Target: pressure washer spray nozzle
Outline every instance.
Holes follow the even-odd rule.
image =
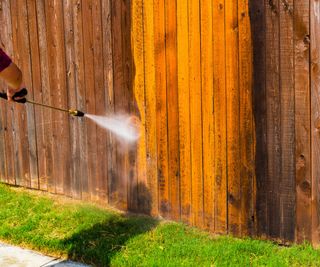
[[[86,114],[81,111],[73,109],[70,109],[69,112],[70,115],[80,117],[82,117]]]
[[[85,113],[81,111],[74,109],[67,109],[59,108],[48,105],[42,103],[38,103],[31,100],[26,99],[25,96],[28,94],[27,89],[24,88],[13,96],[13,100],[16,102],[21,103],[29,103],[35,105],[44,107],[52,109],[57,110],[64,112],[68,112],[69,114],[70,115],[80,117],[84,117]],[[8,99],[7,94],[5,93],[0,92],[0,98]],[[14,99],[17,97],[24,97],[24,98],[16,100]]]

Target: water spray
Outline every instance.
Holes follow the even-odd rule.
[[[115,134],[123,140],[130,143],[134,143],[139,139],[140,135],[140,127],[141,127],[139,119],[135,116],[120,115],[116,115],[111,117],[99,116],[85,113],[76,109],[65,109],[56,107],[49,105],[44,104],[33,101],[26,98],[27,92],[25,88],[15,94],[12,98],[13,102],[22,103],[22,104],[27,103],[67,113],[72,116],[81,117],[85,117],[93,121],[105,129],[109,130]],[[8,100],[8,97],[6,93],[0,93],[0,98]]]

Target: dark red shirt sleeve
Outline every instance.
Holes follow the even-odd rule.
[[[0,48],[0,72],[2,71],[10,65],[12,61],[11,60],[9,56]]]

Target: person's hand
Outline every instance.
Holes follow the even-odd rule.
[[[26,94],[24,94],[20,96],[16,96],[14,100],[13,97],[13,96],[18,93],[21,92],[22,89],[25,89],[25,85],[23,83],[17,88],[8,87],[7,92],[8,101],[14,101],[12,100],[16,101],[21,100],[25,98]]]

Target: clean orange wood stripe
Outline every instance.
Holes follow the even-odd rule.
[[[202,92],[202,112],[203,148],[203,172],[204,216],[204,227],[214,232],[214,170],[215,160],[214,156],[215,152],[214,143],[214,114],[213,103],[214,101],[213,94],[213,23],[212,19],[213,11],[212,0],[201,1],[201,70]]]
[[[145,94],[144,51],[144,26],[143,13],[144,13],[142,0],[133,0],[132,3],[132,30],[131,34],[132,42],[134,64],[135,68],[134,83],[134,101],[136,101],[140,118],[141,128],[140,134],[141,134],[140,138],[137,144],[137,176],[138,182],[137,186],[138,194],[138,210],[145,211],[149,209],[149,202],[146,198],[142,197],[148,186],[146,173],[147,169],[146,154],[146,129]]]
[[[240,188],[241,184],[240,169],[241,165],[240,158],[241,153],[240,144],[240,105],[239,76],[239,62],[238,58],[239,48],[239,38],[238,31],[239,33],[238,20],[238,6],[236,0],[232,0],[230,1],[226,1],[226,51],[226,81],[227,103],[227,153],[228,195],[228,229],[230,233],[238,235],[240,232],[240,205],[241,201]]]
[[[214,183],[214,196],[215,204],[214,202],[215,214],[215,231],[218,233],[225,233],[227,230],[227,175],[226,171],[227,167],[227,157],[226,153],[227,147],[226,139],[227,141],[226,120],[227,108],[226,97],[226,79],[225,38],[225,10],[226,8],[224,0],[213,0],[213,7],[213,64],[214,98],[214,120],[215,124],[214,126],[215,132],[214,139],[214,152],[215,164],[214,168],[215,172]]]
[[[187,63],[189,59],[188,24],[188,0],[177,0],[177,52],[178,68],[177,66],[178,74],[178,95],[179,117],[179,140],[180,162],[180,183],[181,215],[181,220],[186,223],[191,223],[191,150],[190,146],[191,142],[190,131],[190,100],[189,77],[189,67]]]
[[[144,64],[145,86],[145,99],[146,111],[145,118],[146,122],[145,126],[146,128],[146,149],[147,171],[147,189],[145,193],[145,198],[149,203],[145,206],[148,208],[147,212],[154,216],[158,216],[158,191],[157,168],[157,150],[156,127],[156,120],[157,116],[156,105],[156,94],[157,86],[155,78],[156,73],[155,64],[155,44],[154,40],[155,34],[153,1],[144,1],[143,10],[144,47]]]
[[[167,92],[168,125],[168,160],[169,190],[170,212],[170,217],[173,219],[180,220],[180,207],[179,186],[180,182],[179,167],[179,129],[178,100],[177,77],[177,32],[176,1],[166,0],[165,3],[166,29],[165,48],[166,46],[166,68],[167,74],[166,78]]]
[[[157,99],[157,140],[158,162],[159,199],[159,205],[160,215],[166,217],[169,213],[169,197],[168,164],[168,141],[167,118],[167,107],[166,76],[165,31],[165,17],[164,0],[154,0],[154,14],[155,36],[155,64],[157,72],[156,71]]]
[[[202,133],[201,92],[201,73],[200,50],[200,10],[199,1],[195,0],[189,0],[189,9],[188,13],[189,19],[189,47],[190,51],[189,58],[189,74],[190,96],[191,144],[191,158],[192,180],[192,212],[193,224],[202,227],[203,225],[203,181],[202,158]]]

